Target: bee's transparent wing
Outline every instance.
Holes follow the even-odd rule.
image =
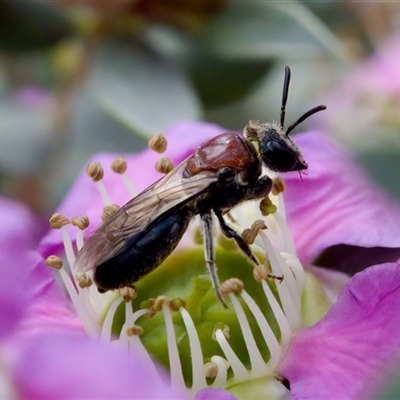
[[[156,219],[170,210],[188,202],[206,190],[213,183],[217,181],[216,172],[203,172],[188,178],[182,178],[182,172],[186,165],[186,160],[131,200],[109,217],[86,239],[83,247],[78,254],[75,263],[75,272],[87,272],[116,255],[122,248],[127,237],[132,235],[144,229]]]

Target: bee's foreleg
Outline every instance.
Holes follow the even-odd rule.
[[[205,259],[211,278],[214,287],[218,298],[224,307],[228,309],[228,307],[224,300],[221,292],[220,285],[216,269],[214,253],[214,246],[212,230],[212,218],[211,213],[204,213],[206,214],[201,214],[201,216],[203,227],[204,246],[205,254]]]

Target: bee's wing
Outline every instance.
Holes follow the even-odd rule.
[[[75,272],[87,272],[116,255],[122,249],[127,237],[132,235],[144,229],[158,218],[172,209],[188,202],[206,190],[212,184],[217,181],[216,172],[206,171],[188,178],[182,178],[182,172],[186,165],[186,160],[169,173],[136,196],[108,218],[86,239],[83,247],[78,254],[75,263]]]

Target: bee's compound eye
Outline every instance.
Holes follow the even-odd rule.
[[[299,162],[298,157],[286,144],[276,140],[269,140],[261,143],[261,149],[263,160],[267,166],[272,170],[279,172],[285,172],[292,171],[298,169],[298,164]]]

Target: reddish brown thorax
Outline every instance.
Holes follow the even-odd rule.
[[[228,132],[220,135],[202,144],[187,161],[186,171],[192,176],[204,171],[211,171],[216,172],[224,167],[229,167],[239,172],[246,169],[254,162],[254,158],[243,138],[237,134],[232,132]]]

